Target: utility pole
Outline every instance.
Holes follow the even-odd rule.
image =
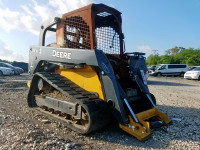
[[[154,54],[154,55],[158,55],[158,52],[157,54],[158,50],[152,50]]]

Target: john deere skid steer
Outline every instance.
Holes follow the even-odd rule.
[[[27,99],[29,107],[34,108],[51,118],[60,121],[68,127],[82,134],[86,134],[99,129],[105,126],[115,118],[110,116],[114,116],[119,123],[119,127],[123,130],[134,136],[139,140],[143,140],[149,137],[151,129],[159,126],[168,124],[170,121],[165,114],[160,112],[157,107],[155,97],[149,92],[145,75],[147,69],[145,63],[144,53],[125,53],[123,44],[124,37],[121,25],[122,21],[120,12],[115,9],[102,4],[92,4],[87,6],[65,14],[60,17],[56,17],[43,23],[40,30],[39,46],[31,46],[29,60],[29,72],[32,76],[32,80],[28,83],[29,87],[28,99]],[[46,32],[56,32],[56,39],[55,43],[45,45]]]

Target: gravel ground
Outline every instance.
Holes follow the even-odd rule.
[[[19,76],[10,76],[0,77],[0,150],[15,149],[107,149],[111,150],[122,149],[200,149],[200,103],[200,81],[187,80],[177,77],[162,77],[158,78],[154,77],[150,77],[148,81],[150,90],[154,94],[157,99],[157,103],[160,110],[168,113],[169,118],[178,118],[178,120],[174,121],[171,125],[154,130],[151,138],[143,142],[141,142],[119,129],[114,123],[101,130],[91,134],[84,136],[64,127],[61,123],[49,120],[35,111],[27,107],[26,100],[28,89],[26,84],[29,79],[28,74],[23,74]]]

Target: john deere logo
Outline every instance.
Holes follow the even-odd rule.
[[[66,59],[71,59],[71,53],[64,52],[60,51],[53,50],[52,53],[53,58],[54,57]]]

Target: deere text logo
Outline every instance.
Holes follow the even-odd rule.
[[[64,52],[60,51],[53,50],[52,55],[53,56],[59,58],[67,59],[71,59],[71,53]]]

